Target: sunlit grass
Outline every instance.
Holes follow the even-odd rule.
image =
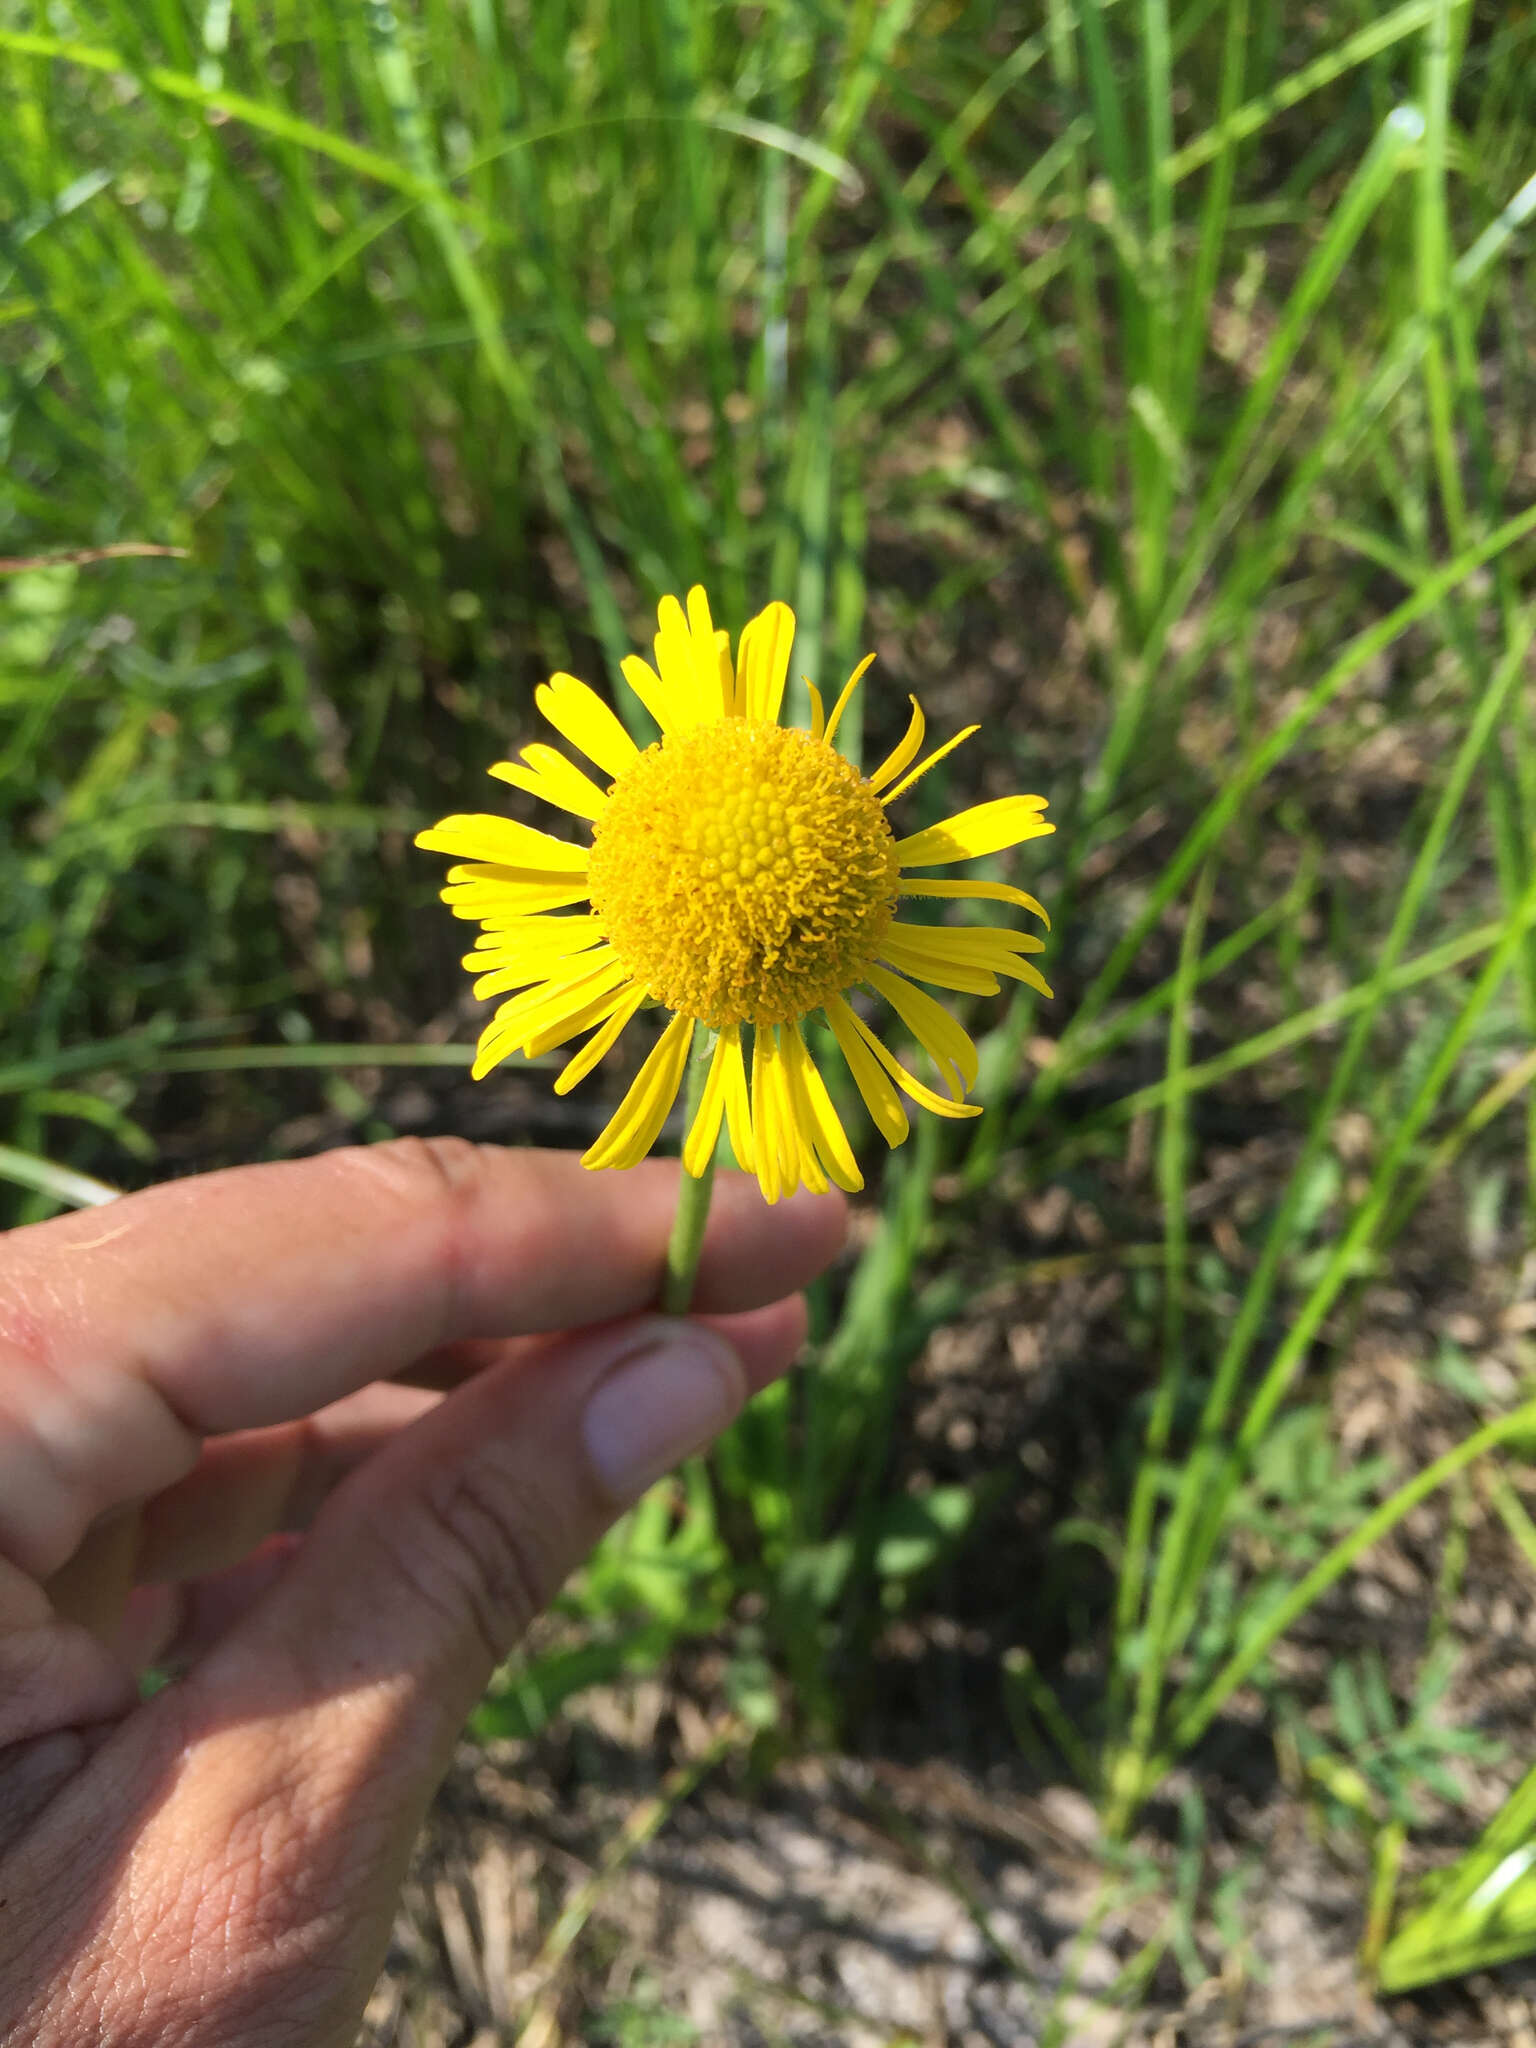
[[[1352,1306],[1432,1193],[1485,1160],[1507,1230],[1531,1227],[1536,1009],[1529,224],[1536,211],[1536,28],[1431,0],[1297,12],[1269,1],[855,5],[842,11],[382,0],[81,0],[68,13],[0,0],[1,556],[149,542],[188,553],[26,569],[0,578],[0,922],[7,1021],[0,1160],[22,1219],[82,1196],[69,1177],[136,1185],[177,1162],[263,1155],[299,1109],[337,1135],[389,1128],[364,1069],[461,1059],[451,941],[423,911],[436,879],[405,844],[525,721],[533,682],[558,665],[609,683],[659,594],[705,579],[733,631],[772,594],[800,613],[794,675],[839,676],[878,644],[866,718],[897,724],[907,689],[992,692],[994,755],[916,792],[922,817],[1015,783],[1047,793],[1061,828],[1027,883],[1053,904],[1053,1004],[977,1013],[988,1114],[972,1134],[927,1132],[885,1169],[847,1288],[821,1302],[818,1370],[759,1403],[711,1468],[633,1517],[570,1597],[578,1644],[526,1669],[485,1711],[495,1727],[532,1726],[575,1687],[662,1659],[684,1634],[725,1632],[750,1714],[833,1741],[857,1729],[880,1637],[1012,1495],[1017,1467],[910,1494],[897,1481],[909,1370],[929,1339],[1010,1266],[1001,1207],[1059,1183],[1099,1202],[1145,1132],[1164,1243],[1133,1266],[1140,1398],[1083,1515],[1098,1573],[1025,1588],[998,1684],[1044,1759],[1077,1770],[1122,1833],[1287,1627],[1398,1517],[1530,1418],[1468,1415],[1464,1446],[1367,1503],[1345,1489],[1317,1542],[1250,1563],[1254,1476],[1289,1418],[1320,1405]],[[1225,1249],[1183,1211],[1193,1161],[1230,1103],[1290,1148],[1261,1211]],[[1427,762],[1368,876],[1338,870],[1324,789],[1354,789],[1394,733]],[[1444,1906],[1455,1925],[1386,1945],[1388,1972],[1481,1957],[1471,1874]],[[1086,1722],[1054,1699],[1048,1667],[1064,1626],[1097,1661]],[[1353,1114],[1376,1135],[1359,1184],[1337,1171],[1335,1132]]]

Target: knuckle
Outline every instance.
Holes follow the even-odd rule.
[[[557,1590],[564,1573],[558,1566],[551,1536],[559,1524],[524,1472],[515,1472],[486,1450],[455,1468],[435,1475],[422,1491],[419,1524],[402,1545],[402,1566],[418,1595],[444,1613],[455,1628],[469,1623],[492,1661],[499,1662]]]
[[[404,1137],[374,1146],[353,1148],[342,1156],[353,1170],[363,1172],[393,1190],[404,1204],[415,1209],[455,1208],[475,1197],[484,1167],[483,1150],[464,1137],[440,1136],[430,1138]]]
[[[54,1335],[52,1319],[30,1288],[24,1297],[19,1288],[0,1286],[0,1358],[15,1367],[51,1373],[54,1367]]]
[[[477,1188],[484,1163],[483,1149],[467,1139],[452,1134],[398,1141],[417,1151],[418,1171],[434,1180],[441,1194],[455,1200]]]
[[[431,1237],[433,1264],[446,1306],[462,1292],[477,1208],[486,1169],[486,1152],[469,1140],[451,1135],[428,1138],[409,1137],[349,1151],[345,1156],[351,1171],[367,1176],[376,1190],[381,1184],[415,1222],[425,1225]]]

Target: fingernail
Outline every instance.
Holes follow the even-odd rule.
[[[746,1394],[741,1365],[724,1341],[709,1339],[693,1325],[661,1324],[642,1350],[631,1353],[597,1388],[587,1403],[583,1431],[588,1458],[604,1489],[616,1500],[630,1502],[682,1459],[715,1437],[737,1415]]]

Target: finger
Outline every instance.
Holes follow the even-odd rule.
[[[288,1567],[303,1537],[276,1533],[233,1565],[186,1582],[163,1582],[135,1588],[111,1645],[126,1667],[138,1674],[152,1666],[173,1672],[186,1670],[242,1619]]]
[[[63,1568],[48,1579],[45,1589],[53,1614],[84,1627],[103,1641],[110,1641],[133,1587],[140,1540],[140,1517],[137,1509],[117,1509],[94,1524]]]
[[[806,1318],[804,1297],[797,1293],[759,1308],[730,1314],[703,1314],[694,1318],[725,1336],[740,1351],[754,1392],[779,1373],[804,1340]],[[472,1376],[515,1355],[541,1348],[544,1339],[526,1340],[469,1340],[440,1347],[412,1364],[398,1377],[403,1384],[445,1391],[459,1385]],[[786,1352],[787,1330],[798,1332]]]
[[[200,1576],[236,1563],[275,1532],[305,1528],[327,1494],[348,1473],[443,1398],[427,1389],[377,1382],[305,1419],[208,1440],[192,1472],[144,1505],[135,1575],[139,1584]]]
[[[30,1628],[17,1628],[0,1637],[0,1855],[37,1812],[85,1764],[101,1733],[131,1708],[136,1694],[127,1671],[88,1631],[45,1618]],[[0,1599],[6,1594],[5,1578],[12,1568],[0,1564]]]
[[[302,1663],[301,1687],[323,1697],[392,1675],[411,1697],[410,1716],[422,1716],[446,1743],[521,1630],[591,1548],[607,1524],[662,1474],[724,1429],[753,1389],[736,1347],[698,1323],[648,1317],[551,1341],[534,1357],[515,1358],[458,1388],[337,1488],[321,1510],[290,1569],[229,1649],[240,1671]],[[795,1303],[775,1316],[777,1357],[759,1359],[759,1371],[787,1366],[802,1327]],[[209,1695],[228,1682],[233,1665],[208,1676]]]
[[[405,1141],[220,1174],[150,1190],[114,1206],[13,1232],[0,1251],[0,1552],[41,1577],[61,1566],[94,1520],[114,1505],[156,1493],[193,1467],[201,1435],[293,1420],[454,1340],[544,1331],[634,1313],[654,1300],[677,1192],[676,1162],[652,1161],[625,1173],[588,1173],[572,1155],[475,1147],[456,1140]],[[843,1229],[840,1201],[803,1196],[770,1210],[744,1175],[720,1175],[700,1270],[698,1307],[722,1313],[774,1300],[803,1284],[837,1252]]]
[[[216,1557],[206,1522],[189,1513],[188,1545],[179,1570],[167,1551],[157,1555],[165,1579],[202,1574],[193,1583],[144,1585],[134,1594],[126,1624],[119,1627],[115,1645],[134,1671],[161,1661],[180,1668],[200,1658],[240,1620],[288,1565],[296,1547],[289,1532],[307,1527],[327,1493],[365,1456],[374,1454],[398,1432],[399,1420],[389,1427],[382,1404],[374,1413],[381,1432],[370,1444],[359,1397],[353,1397],[349,1427],[324,1463],[301,1475],[282,1524],[275,1523],[263,1542],[246,1553],[229,1546],[215,1564],[184,1561]],[[807,1319],[803,1296],[796,1296],[740,1316],[699,1319],[733,1344],[745,1368],[749,1393],[759,1390],[791,1363],[803,1346]],[[208,1516],[218,1515],[217,1488],[202,1506]],[[525,1370],[534,1349],[521,1353],[510,1343],[503,1350],[520,1358]],[[216,1453],[229,1440],[217,1440],[207,1450]]]
[[[306,1994],[303,2039],[345,2040],[372,1982],[412,1841],[467,1711],[531,1614],[590,1549],[606,1524],[672,1461],[701,1445],[736,1413],[749,1387],[743,1362],[712,1330],[649,1317],[552,1343],[541,1356],[491,1369],[455,1391],[336,1488],[292,1560],[252,1611],[189,1674],[130,1718],[41,1816],[29,1837],[29,1930],[44,1974],[65,1959],[123,2009],[92,2012],[99,2038],[138,2028],[133,2038],[168,2039],[187,2010],[209,2039],[243,2039],[259,2017],[287,2011],[296,1975]],[[180,1959],[177,2012],[154,2010],[158,1977],[145,1947]],[[132,1984],[106,1961],[133,1954]],[[128,1858],[145,1883],[116,1883]]]
[[[140,1584],[203,1577],[235,1565],[276,1532],[306,1529],[334,1486],[442,1399],[440,1392],[392,1383],[377,1383],[299,1422],[209,1440],[192,1472],[143,1507],[134,1576]],[[742,1360],[750,1391],[766,1383],[794,1357],[805,1337],[804,1301],[797,1296],[738,1316],[700,1319],[731,1341]],[[548,1346],[546,1338],[462,1347],[478,1371],[519,1360],[525,1365]],[[89,1608],[62,1594],[64,1579],[49,1582],[57,1611],[96,1626],[99,1606],[93,1575]],[[226,1600],[219,1609],[226,1627],[233,1611]],[[73,1559],[67,1576],[76,1578]]]

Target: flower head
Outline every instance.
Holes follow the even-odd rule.
[[[699,1108],[684,1141],[684,1165],[700,1173],[726,1122],[734,1151],[771,1202],[797,1186],[862,1186],[852,1151],[802,1032],[807,1017],[822,1012],[875,1124],[893,1147],[909,1132],[901,1094],[946,1117],[980,1114],[964,1097],[977,1076],[977,1051],[965,1031],[916,981],[965,992],[996,993],[1002,975],[1051,993],[1029,958],[1044,942],[1006,928],[911,925],[897,917],[901,897],[993,899],[1049,919],[1034,898],[1003,882],[927,878],[916,872],[986,855],[1049,832],[1043,798],[1020,795],[987,802],[903,839],[893,834],[886,807],[976,727],[920,759],[925,721],[915,698],[906,737],[867,778],[834,747],[837,725],[872,656],[852,674],[829,716],[813,685],[809,730],[778,724],[795,621],[787,605],[773,603],[742,631],[735,661],[700,588],[660,603],[655,666],[630,656],[624,675],[662,735],[642,751],[604,701],[575,677],[557,673],[535,696],[551,727],[601,772],[600,782],[552,746],[537,741],[489,772],[592,824],[591,846],[576,845],[497,815],[453,815],[417,837],[417,845],[459,857],[443,893],[454,912],[483,926],[468,966],[479,997],[506,996],[482,1034],[472,1072],[478,1079],[513,1052],[533,1057],[590,1031],[554,1085],[563,1094],[590,1072],[647,1000],[674,1013],[605,1131],[583,1157],[589,1167],[632,1167],[654,1145],[680,1088],[696,1023],[717,1033]],[[882,996],[934,1062],[944,1094],[909,1074],[846,1000],[860,984]]]

